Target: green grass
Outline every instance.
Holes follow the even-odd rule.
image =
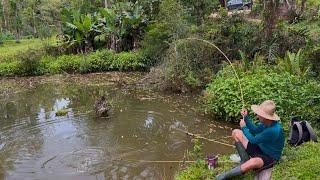
[[[273,172],[273,179],[316,179],[320,177],[320,158],[319,154],[320,150],[320,144],[318,143],[309,142],[298,147],[291,147],[287,145],[284,151],[284,154],[282,162],[276,166]]]
[[[117,53],[107,50],[102,50],[90,53],[90,54],[67,55],[63,55],[56,57],[45,55],[44,56],[42,50],[29,50],[22,55],[24,56],[18,56],[23,59],[6,62],[0,62],[0,76],[18,76],[41,75],[48,74],[71,73],[90,73],[95,72],[118,71],[134,71],[145,70],[147,60],[141,52],[125,52]]]
[[[55,43],[57,41],[53,38],[49,38],[51,39],[42,40],[38,39],[26,39],[20,40],[20,43],[16,43],[16,41],[14,40],[10,40],[6,41],[5,40],[3,44],[0,44],[0,62],[6,62],[14,60],[16,56],[25,52],[29,50],[30,49],[39,49],[43,47],[45,43],[46,44],[50,44],[51,45]]]
[[[307,3],[307,7],[309,7],[320,6],[320,1],[318,0],[308,0]]]
[[[309,142],[297,147],[291,147],[288,145],[286,145],[282,158],[279,164],[274,167],[272,175],[272,179],[317,179],[320,175],[320,159],[319,155],[320,149],[320,144],[318,143]],[[191,165],[185,170],[181,171],[176,175],[175,179],[180,180],[189,179],[187,180],[209,179],[213,179],[216,175],[229,170],[237,164],[227,162],[223,163],[221,162],[225,161],[229,161],[229,155],[224,155],[218,158],[220,162],[217,168],[213,170],[208,169],[205,161],[200,161]],[[239,177],[235,177],[234,179],[253,179],[253,171],[243,176]]]

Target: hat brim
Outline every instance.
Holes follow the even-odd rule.
[[[265,113],[266,112],[261,111],[260,106],[258,105],[252,105],[251,108],[253,112],[262,117],[269,120],[278,121],[280,120],[280,118],[275,112],[271,117],[270,115]]]

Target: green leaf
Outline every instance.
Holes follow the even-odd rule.
[[[83,27],[85,31],[89,31],[91,28],[91,16],[90,15],[86,15],[85,17],[84,15],[83,26]]]

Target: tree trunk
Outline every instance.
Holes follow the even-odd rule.
[[[305,11],[306,7],[306,1],[308,0],[302,0],[301,3],[301,13],[303,13]]]
[[[2,0],[2,4],[3,18],[3,30],[4,32],[9,31],[9,14],[8,10],[9,12],[8,4],[8,0]]]
[[[289,0],[285,0],[287,7],[287,9],[291,9],[291,2],[290,4]]]
[[[133,50],[135,51],[139,49],[139,38],[138,37],[134,37],[133,40]]]
[[[291,6],[294,11],[296,10],[296,0],[291,0]]]
[[[226,7],[226,1],[228,0],[219,0],[220,4],[222,7]]]
[[[20,30],[21,26],[20,28],[18,22],[16,22],[15,28],[16,30],[16,42],[20,42]],[[20,9],[19,8],[17,2],[16,4],[15,17],[16,21],[19,21],[18,20],[19,16],[18,13]]]
[[[277,23],[278,15],[279,0],[265,0],[264,9],[264,24],[265,38],[266,40],[273,37],[273,32],[275,28]]]
[[[34,37],[37,37],[37,32],[36,23],[36,19],[34,11],[32,11],[33,25],[33,33]]]
[[[110,49],[114,51],[117,51],[117,39],[115,34],[112,34],[110,38],[112,39],[110,39],[111,41]]]
[[[104,0],[105,9],[106,8],[110,8],[111,6],[111,0]]]

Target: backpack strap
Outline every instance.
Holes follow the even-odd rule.
[[[293,125],[292,130],[294,126],[296,126],[298,130],[298,133],[299,137],[297,143],[296,141],[296,145],[300,143],[302,139],[303,132],[302,125],[301,126],[300,122],[294,122]]]
[[[306,126],[310,135],[310,139],[315,142],[319,142],[317,140],[317,136],[315,132],[308,121],[305,121]]]

